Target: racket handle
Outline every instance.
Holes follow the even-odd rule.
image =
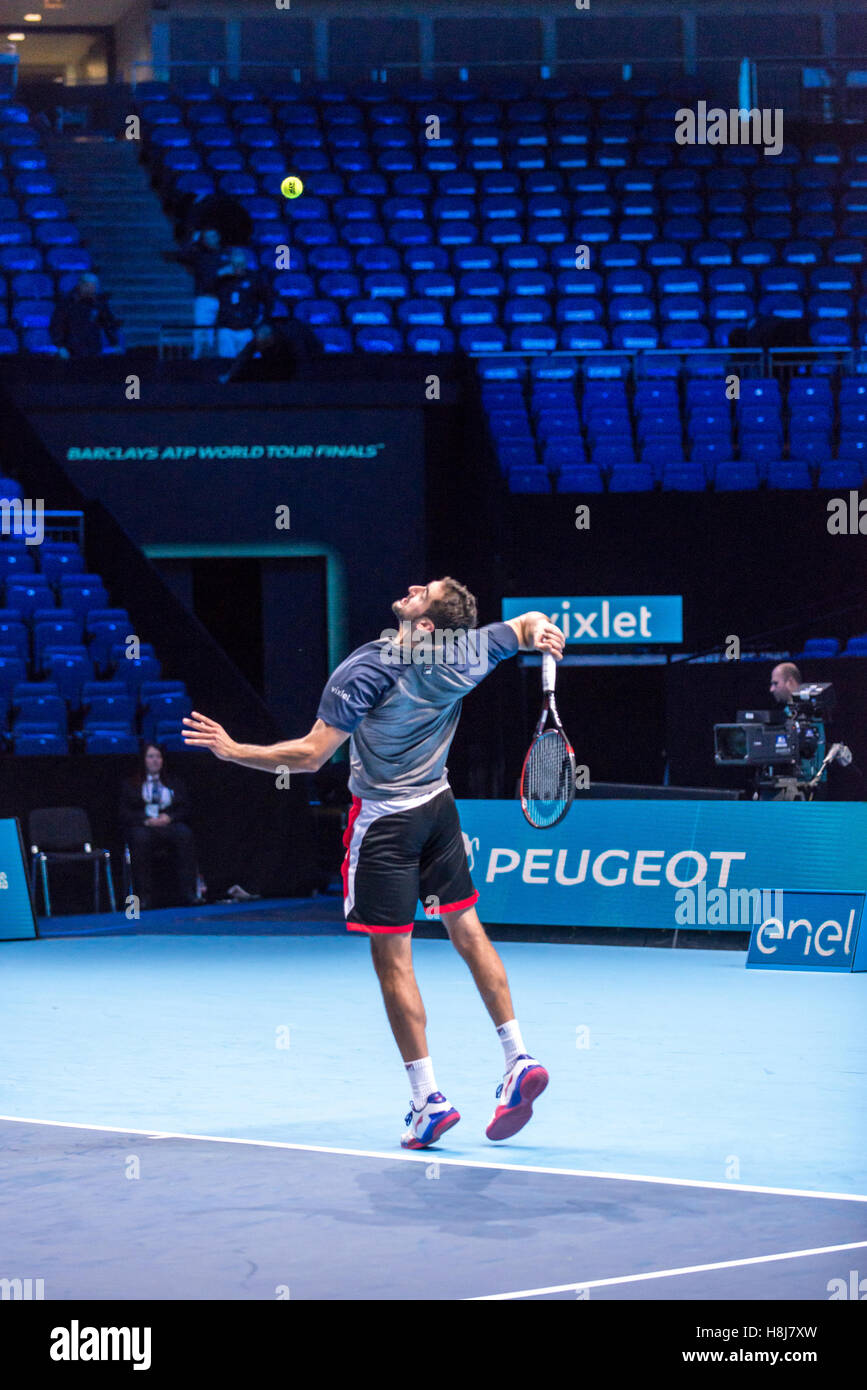
[[[556,663],[554,657],[549,653],[543,653],[542,660],[542,679],[543,693],[547,694],[553,692],[555,688],[556,672]]]

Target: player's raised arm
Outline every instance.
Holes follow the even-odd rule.
[[[548,619],[544,613],[537,611],[530,611],[515,618],[507,620],[507,624],[516,632],[522,650],[535,650],[551,652],[557,660],[562,659],[565,642],[564,633]]]
[[[349,736],[346,732],[330,726],[318,718],[306,737],[265,746],[245,744],[234,741],[219,723],[193,710],[190,717],[184,717],[183,739],[187,746],[209,749],[216,757],[258,770],[274,771],[279,767],[286,767],[291,772],[317,772]]]

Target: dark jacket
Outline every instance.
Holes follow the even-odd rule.
[[[217,272],[227,259],[225,251],[220,248],[211,249],[206,247],[197,241],[193,241],[186,247],[175,253],[173,257],[189,268],[194,278],[194,291],[196,296],[216,296],[221,282],[216,278]]]
[[[217,326],[236,330],[251,328],[270,313],[272,294],[270,287],[259,272],[249,270],[241,275],[227,275],[216,279],[215,288],[219,301],[219,309],[217,317]]]
[[[254,340],[245,346],[235,359],[229,375],[230,381],[288,381],[295,376],[300,366],[306,364],[321,351],[319,341],[311,328],[304,323],[288,320],[277,329],[273,341],[264,348],[258,348]]]
[[[141,793],[142,784],[140,776],[136,776],[126,780],[121,787],[120,822],[125,831],[144,824],[146,819],[144,802]],[[165,810],[172,822],[188,823],[190,806],[189,797],[184,783],[170,773],[166,776],[160,775],[160,780],[173,794],[172,803]]]
[[[91,297],[79,296],[75,290],[58,302],[52,317],[49,330],[52,341],[59,347],[65,347],[72,357],[91,357],[100,355],[103,349],[102,334],[106,336],[110,344],[116,344],[120,322],[109,308],[106,294],[101,294]]]

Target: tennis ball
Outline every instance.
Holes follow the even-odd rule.
[[[284,178],[280,186],[283,196],[289,199],[297,198],[303,191],[303,184],[300,178],[291,175]]]

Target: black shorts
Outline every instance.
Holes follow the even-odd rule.
[[[347,930],[374,933],[411,932],[419,898],[428,916],[462,910],[475,904],[479,896],[473,886],[456,805],[450,787],[426,802],[410,810],[381,813],[382,802],[373,803],[354,797],[343,841],[346,851],[342,869]]]

